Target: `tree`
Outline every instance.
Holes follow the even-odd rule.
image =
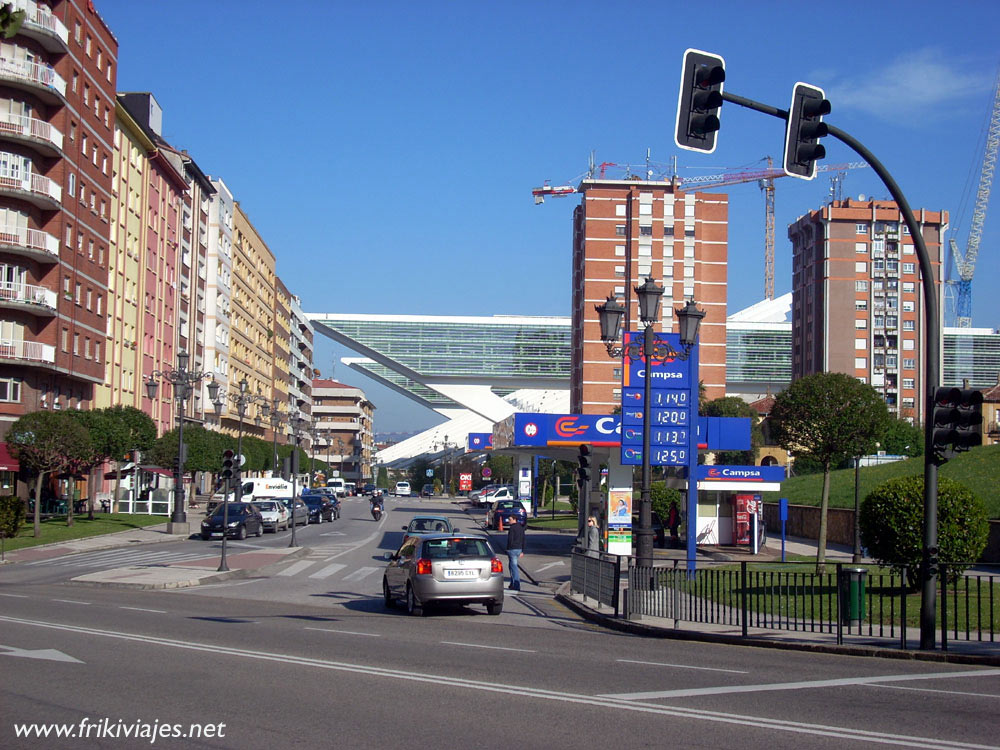
[[[884,436],[890,417],[884,401],[875,389],[846,374],[830,372],[809,375],[795,381],[784,391],[777,396],[771,414],[773,434],[779,445],[790,452],[811,456],[823,466],[823,475],[817,557],[817,572],[824,572],[831,466],[846,458],[871,453],[879,439]]]
[[[744,451],[716,451],[715,456],[716,463],[726,465],[755,465],[757,451],[763,443],[763,436],[761,431],[759,414],[745,401],[739,397],[729,396],[720,398],[700,404],[700,414],[712,417],[726,417],[749,418],[751,426],[751,449]]]
[[[115,461],[116,481],[113,508],[116,513],[119,509],[121,485],[121,470],[124,463],[132,459],[133,451],[146,452],[151,448],[156,439],[156,426],[151,417],[141,410],[131,406],[115,405],[104,410],[107,414],[109,423],[114,426],[111,436],[98,440],[98,445],[102,446],[108,459]]]
[[[40,519],[41,492],[44,479],[47,475],[76,472],[78,468],[92,460],[94,450],[88,431],[81,423],[64,412],[39,411],[24,415],[13,424],[7,434],[6,439],[14,458],[18,460],[22,468],[35,476],[34,537],[41,537]]]
[[[859,520],[863,544],[879,564],[891,567],[898,572],[905,566],[910,587],[915,589],[921,580],[920,572],[923,550],[923,498],[924,476],[916,476],[892,478],[877,487],[864,499]],[[949,564],[948,575],[953,578],[962,573],[966,566],[977,561],[985,548],[989,533],[987,514],[983,501],[966,487],[946,477],[938,477],[938,535],[939,559]]]
[[[923,429],[903,419],[891,419],[881,442],[881,449],[892,455],[902,455],[913,457],[923,454],[924,438]]]
[[[7,39],[11,38],[19,32],[26,17],[26,11],[22,9],[14,10],[12,3],[4,3],[0,8],[0,36]]]

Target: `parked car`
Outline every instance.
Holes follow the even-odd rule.
[[[333,504],[326,496],[319,494],[312,494],[310,495],[303,495],[301,498],[308,508],[308,519],[309,523],[322,523],[322,521],[334,521],[334,509]]]
[[[356,487],[356,483],[352,482],[348,482],[345,484],[346,496],[356,496],[357,494]]]
[[[434,494],[434,484],[428,483],[423,485],[420,495],[422,497],[432,497]]]
[[[251,503],[237,503],[231,502],[219,505],[201,522],[201,539],[206,540],[216,536],[222,537],[224,532],[227,537],[244,540],[250,533],[258,537],[263,534],[263,519],[258,509]]]
[[[458,528],[453,526],[448,518],[443,516],[434,516],[420,515],[412,518],[408,526],[401,527],[408,535],[434,533],[454,533],[458,532]]]
[[[480,488],[469,492],[468,496],[471,501],[478,502],[481,496],[490,492],[498,488],[500,486],[496,484],[488,484]]]
[[[309,521],[308,512],[308,506],[300,499],[296,498],[294,502],[294,510],[291,498],[282,498],[281,501],[292,511],[293,525],[307,525]]]
[[[399,497],[409,497],[411,493],[411,490],[409,482],[402,481],[395,484],[393,495]]]
[[[481,495],[478,501],[481,506],[489,505],[498,500],[517,500],[515,488],[509,485],[505,485],[496,488],[488,493]]]
[[[283,503],[276,499],[257,500],[254,504],[260,512],[262,518],[264,530],[276,533],[277,531],[288,530],[290,523],[290,512],[287,506]]]
[[[386,553],[387,564],[382,582],[385,607],[392,608],[400,597],[406,602],[407,611],[413,615],[425,614],[429,605],[440,602],[485,604],[489,615],[499,615],[503,609],[504,589],[503,564],[484,536],[434,534],[423,536],[407,536],[396,553]]]
[[[333,516],[334,520],[339,519],[341,514],[341,500],[332,489],[325,487],[320,487],[302,493],[303,498],[310,495],[319,495],[323,497],[333,505]]]
[[[499,520],[504,519],[505,524],[507,518],[516,515],[524,513],[524,508],[519,500],[497,500],[492,503],[487,513],[486,523],[488,529],[499,529]]]

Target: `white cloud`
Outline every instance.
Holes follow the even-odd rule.
[[[984,92],[990,89],[993,71],[982,69],[935,48],[928,48],[897,57],[882,68],[874,68],[867,72],[839,80],[828,78],[831,83],[824,87],[834,111],[857,110],[888,119],[895,119],[901,116],[919,116],[923,118],[945,115],[948,109],[967,109],[971,99],[979,99]]]

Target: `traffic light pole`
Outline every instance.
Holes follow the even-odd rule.
[[[936,646],[936,594],[938,570],[937,515],[938,466],[933,455],[933,410],[934,394],[940,382],[940,341],[941,331],[935,275],[920,228],[905,197],[896,182],[877,158],[857,140],[838,128],[828,124],[828,133],[842,142],[863,158],[882,180],[899,207],[914,243],[923,283],[925,329],[924,424],[924,499],[921,608],[920,615],[920,649],[933,650]],[[723,100],[744,107],[788,121],[788,111],[759,103],[724,91]]]

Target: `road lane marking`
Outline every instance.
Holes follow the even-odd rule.
[[[879,684],[871,686],[878,688],[921,692],[940,693],[950,695],[957,695],[993,699],[1000,699],[1000,695],[988,693],[976,693],[964,691],[957,691],[923,688]]]
[[[566,563],[563,561],[557,561],[542,566],[536,569],[535,574],[540,573],[550,568],[558,566],[564,566]]]
[[[14,598],[31,598],[26,595],[13,594],[5,593],[0,593],[0,596],[2,596]]]
[[[329,632],[333,633],[354,635],[374,637],[381,637],[381,634],[341,630],[335,629],[310,627],[306,627],[303,629],[307,630],[323,632]]]
[[[139,607],[123,606],[119,606],[120,609],[135,611],[140,611],[154,613],[166,614],[167,612],[163,610],[144,608]]]
[[[545,690],[533,687],[481,682],[456,677],[334,661],[269,652],[256,651],[210,643],[189,642],[136,633],[119,632],[59,623],[24,619],[0,615],[0,621],[34,627],[134,642],[146,648],[156,645],[206,653],[212,658],[226,656],[382,677],[395,682],[406,680],[438,686],[444,685],[528,699],[533,698],[609,709],[614,712],[626,711],[689,719],[756,729],[765,729],[807,735],[881,743],[925,750],[982,750],[990,746],[948,740],[768,718],[757,715],[730,714],[717,711],[609,699],[601,696]],[[1000,673],[1000,669],[978,671],[943,673],[935,677],[985,676]],[[905,675],[883,677],[884,680],[907,679]]]
[[[744,670],[739,670],[716,668],[678,664],[624,659],[617,659],[616,662],[654,666],[711,671],[741,674],[747,674],[748,672]]]
[[[477,648],[481,648],[495,650],[510,651],[528,653],[537,653],[537,651],[528,649],[495,646],[491,645],[467,643],[458,642],[442,641],[441,644]]]
[[[346,567],[346,565],[342,563],[333,563],[308,576],[316,579],[325,578],[333,574]]]
[[[309,560],[301,560],[291,564],[290,566],[279,572],[275,575],[282,576],[292,576],[313,565],[315,561]]]
[[[358,569],[343,577],[342,582],[349,582],[358,581],[364,579],[382,568],[366,566]]]
[[[64,603],[76,604],[81,605],[85,605],[89,606],[91,604],[90,602],[74,600],[58,599],[52,599],[52,601]]]
[[[611,694],[602,694],[601,697],[630,701],[640,701],[684,697],[792,690],[866,685],[889,682],[967,677],[995,676],[1000,675],[1000,669],[984,669],[975,671],[930,673],[915,675],[888,675],[781,683],[769,683],[750,685],[740,685],[691,689]]]

